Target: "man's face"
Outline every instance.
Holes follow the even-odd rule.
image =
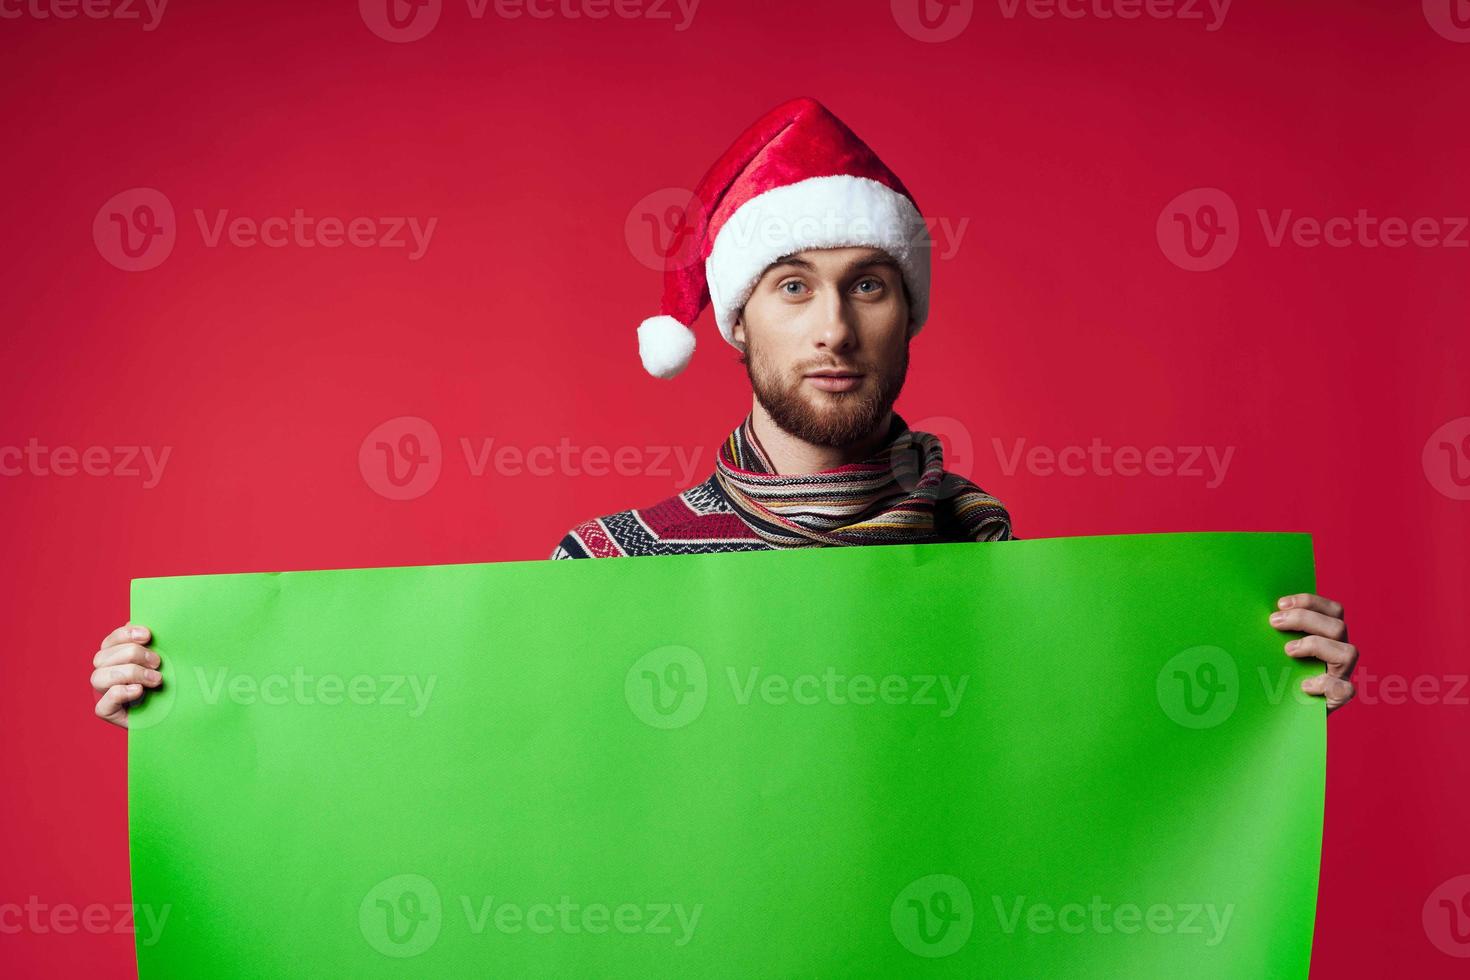
[[[764,272],[733,329],[734,339],[745,344],[746,367],[756,398],[782,430],[810,444],[840,448],[868,437],[894,404],[904,382],[908,363],[909,308],[899,268],[883,250],[865,248],[811,249],[784,258]],[[822,378],[819,372],[838,372],[844,377]]]

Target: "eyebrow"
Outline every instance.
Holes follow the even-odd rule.
[[[898,272],[902,271],[898,263],[888,255],[878,255],[869,259],[853,264],[847,271],[877,267],[887,267]],[[794,254],[780,257],[772,263],[763,271],[762,275],[781,266],[793,266],[812,271],[816,268],[814,264],[806,260],[797,258]]]

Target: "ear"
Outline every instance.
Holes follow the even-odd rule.
[[[743,311],[737,317],[736,321],[732,326],[732,338],[742,345],[746,344],[745,327],[743,320]]]

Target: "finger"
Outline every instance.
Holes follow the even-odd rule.
[[[157,671],[138,664],[129,663],[100,668],[94,671],[91,677],[91,683],[94,690],[100,693],[115,685],[128,684],[140,684],[147,687],[157,687],[161,682],[161,674]]]
[[[1345,704],[1355,696],[1356,688],[1350,681],[1327,674],[1322,674],[1306,678],[1301,685],[1301,689],[1308,694],[1325,697],[1329,712]]]
[[[1298,658],[1314,658],[1327,664],[1327,671],[1329,675],[1346,679],[1350,676],[1358,660],[1359,654],[1358,650],[1353,644],[1336,641],[1317,635],[1309,635],[1304,637],[1287,642],[1284,649],[1288,655]]]
[[[100,648],[104,649],[108,647],[128,642],[138,642],[145,643],[151,641],[151,632],[147,627],[134,624],[128,624],[113,631],[100,643]]]
[[[1344,621],[1309,609],[1293,607],[1289,609],[1272,613],[1270,617],[1270,624],[1279,630],[1300,632],[1318,635],[1337,641],[1347,641],[1347,630]]]
[[[1342,619],[1344,610],[1343,606],[1334,600],[1310,593],[1299,593],[1281,597],[1278,601],[1278,608],[1282,609],[1295,608],[1306,608],[1323,614],[1331,618]]]
[[[95,713],[104,720],[126,728],[126,706],[141,697],[143,692],[142,685],[116,685],[106,690],[96,704]]]
[[[138,643],[124,643],[99,650],[93,660],[94,668],[129,663],[135,663],[150,667],[159,667],[161,662],[159,655],[154,651]]]

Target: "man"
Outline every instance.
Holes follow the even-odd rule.
[[[662,313],[638,326],[641,360],[651,375],[671,379],[687,366],[695,346],[690,326],[708,303],[724,339],[739,350],[754,393],[750,413],[721,445],[713,474],[701,483],[649,507],[626,510],[579,524],[561,539],[551,558],[623,557],[845,545],[1013,540],[1010,517],[1002,503],[960,475],[944,472],[941,443],[933,434],[912,431],[892,408],[906,379],[910,341],[928,319],[930,277],[928,231],[908,189],[857,136],[818,102],[804,98],[783,104],[758,120],[724,153],[700,182],[681,232],[685,247],[667,262]],[[1323,660],[1328,670],[1303,682],[1303,690],[1325,699],[1329,713],[1352,698],[1357,649],[1349,643],[1341,604],[1311,593],[1281,597],[1269,622],[1278,629],[1308,634],[1285,644],[1286,655]],[[93,660],[98,717],[125,727],[127,706],[162,681],[146,627],[127,625],[108,635]]]
[[[906,377],[909,342],[928,318],[930,277],[928,228],[904,185],[853,132],[815,100],[802,98],[779,106],[754,123],[719,159],[696,187],[681,233],[685,247],[667,262],[662,314],[644,321],[638,329],[641,359],[649,373],[671,379],[686,367],[695,345],[691,325],[708,301],[724,339],[739,350],[753,389],[752,411],[720,448],[714,473],[702,483],[654,506],[622,512],[580,524],[551,553],[554,559],[700,553],[808,546],[1011,540],[1010,518],[1002,503],[959,475],[944,472],[941,443],[931,434],[914,432],[891,410]]]
[[[862,247],[806,250],[781,258],[765,270],[732,329],[754,392],[752,412],[719,448],[714,473],[705,481],[652,507],[625,511],[578,525],[556,546],[552,558],[699,553],[838,544],[1011,539],[1010,518],[1000,502],[960,476],[943,471],[941,443],[932,435],[912,431],[891,408],[906,378],[911,308],[897,263],[883,250]]]

